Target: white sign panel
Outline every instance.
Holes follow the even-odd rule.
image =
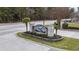
[[[54,30],[53,26],[48,26],[48,36],[52,37],[54,34]]]
[[[34,25],[35,24],[30,24],[30,31],[31,33],[33,29],[32,29]]]

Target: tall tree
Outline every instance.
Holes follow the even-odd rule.
[[[53,8],[50,7],[48,11],[49,12],[49,16],[54,19],[57,19],[57,21],[59,25],[60,28],[60,25],[61,19],[65,19],[70,17],[70,11],[68,7],[51,7]]]
[[[23,18],[27,16],[27,11],[26,7],[0,7],[0,22],[15,22],[22,21]]]

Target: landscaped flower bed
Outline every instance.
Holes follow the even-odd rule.
[[[48,37],[47,34],[38,34],[34,32],[23,32],[27,35],[29,35],[35,38],[38,38],[42,40],[49,41],[58,41],[63,39],[61,36],[57,35],[51,36],[53,37]]]

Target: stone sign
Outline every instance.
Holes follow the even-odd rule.
[[[47,27],[46,27],[43,25],[39,25],[41,24],[34,26],[33,31],[39,34],[47,34],[48,30]]]
[[[37,24],[39,25],[30,24],[30,32],[35,32],[39,34],[46,34],[50,37],[52,37],[54,34],[54,27],[52,26],[47,26],[47,27],[43,25]]]

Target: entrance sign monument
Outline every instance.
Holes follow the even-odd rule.
[[[30,32],[35,32],[39,34],[46,34],[50,37],[52,37],[54,34],[54,27],[51,25],[47,27],[43,25],[37,24],[39,25],[30,24]]]
[[[54,27],[52,25],[44,26],[46,25],[36,24],[38,25],[32,24],[28,24],[30,25],[29,28],[30,28],[29,32],[26,33],[32,36],[32,37],[39,38],[43,40],[50,41],[57,41],[62,40],[62,37],[58,35],[54,35]]]

